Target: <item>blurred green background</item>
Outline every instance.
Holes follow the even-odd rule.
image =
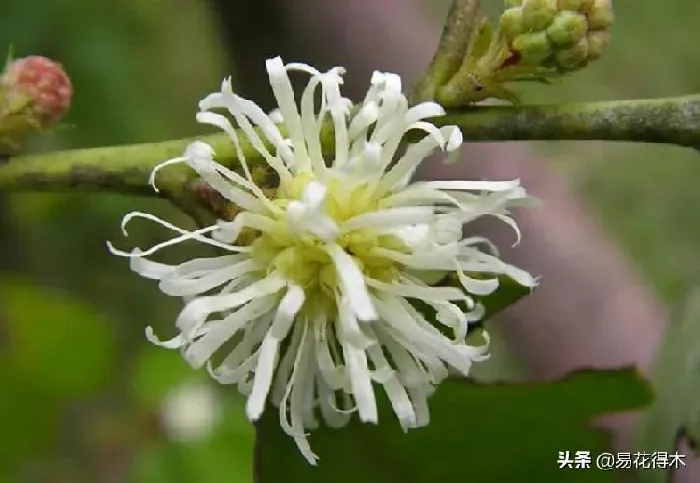
[[[210,437],[191,443],[169,439],[161,420],[164,398],[180,385],[207,378],[188,369],[177,353],[156,348],[144,340],[143,328],[152,324],[160,335],[167,336],[180,303],[160,295],[155,284],[131,274],[125,261],[107,254],[105,240],[122,241],[118,223],[125,213],[135,209],[165,214],[174,222],[188,222],[163,202],[112,195],[74,194],[23,194],[0,198],[0,429],[0,483],[163,482],[225,483],[250,481],[253,437],[234,387],[221,391],[222,419]],[[202,132],[193,120],[197,100],[218,87],[222,76],[232,74],[238,46],[224,45],[226,24],[204,0],[0,0],[0,50],[13,45],[16,55],[44,54],[62,62],[72,78],[75,94],[71,111],[62,127],[33,141],[32,151],[163,140]],[[696,187],[700,169],[696,153],[672,147],[591,143],[543,144],[548,162],[569,174],[571,185],[654,285],[665,302],[673,303],[696,278],[700,267],[700,198]],[[696,0],[638,0],[616,2],[617,19],[612,47],[596,65],[555,87],[531,89],[528,101],[570,99],[585,100],[666,96],[700,92],[700,58],[695,31],[700,5]],[[138,225],[130,242],[143,245],[167,235]],[[444,11],[444,2],[424,1],[427,15]]]

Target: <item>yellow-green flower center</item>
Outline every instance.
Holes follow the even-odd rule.
[[[324,247],[326,243],[310,232],[295,230],[287,220],[285,208],[293,201],[301,199],[305,187],[314,177],[310,175],[303,174],[296,177],[290,185],[279,187],[274,203],[283,209],[283,213],[276,217],[277,224],[275,229],[262,232],[252,243],[252,256],[265,263],[269,271],[277,271],[289,280],[302,287],[306,295],[305,310],[324,310],[329,316],[336,312],[337,302],[335,298],[339,283],[336,266]],[[350,255],[366,277],[389,283],[396,278],[398,268],[396,262],[371,253],[376,246],[395,250],[406,251],[406,247],[397,236],[380,233],[376,229],[364,228],[342,233],[334,242]],[[370,198],[367,184],[360,184],[350,188],[340,180],[326,183],[327,193],[324,213],[341,227],[344,222],[358,215],[378,210],[379,198]]]

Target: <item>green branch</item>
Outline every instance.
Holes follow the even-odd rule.
[[[145,195],[152,191],[147,182],[151,171],[159,162],[181,155],[189,140],[177,140],[160,143],[152,143],[61,151],[45,154],[15,156],[0,167],[0,189],[6,191],[29,190],[42,191],[79,190],[83,189],[113,191],[130,194]],[[173,169],[165,171],[158,179],[162,196],[169,197],[181,187],[183,179],[181,170]]]
[[[700,147],[700,94],[685,97],[649,100],[621,101],[534,106],[481,106],[449,111],[447,115],[433,120],[438,125],[454,124],[460,127],[468,141],[531,140],[588,140],[641,142],[675,144],[688,147]],[[237,162],[233,147],[224,133],[166,142],[102,148],[82,149],[45,154],[17,156],[0,165],[0,191],[27,191],[102,190],[139,195],[155,195],[148,183],[150,172],[158,164],[167,159],[180,156],[189,142],[198,139],[209,143],[214,147],[219,162],[233,168]],[[192,173],[184,167],[169,167],[159,172],[157,180],[161,196],[175,201],[184,199]],[[328,122],[322,131],[321,140],[324,152],[333,153],[333,139],[332,125]],[[242,152],[251,163],[262,161],[260,156],[249,143],[243,142]],[[246,140],[242,132],[238,138]]]
[[[445,84],[459,69],[467,52],[473,33],[477,12],[479,8],[479,0],[453,0],[434,56],[423,77],[417,83],[411,95],[413,103],[435,99],[436,90]]]
[[[510,106],[487,106],[448,111],[447,115],[437,120],[436,124],[443,125],[453,124],[460,126],[467,141],[558,140],[592,140],[672,144],[696,148],[700,147],[700,94],[682,97],[645,100],[614,101],[586,103],[570,103],[550,105],[514,107]]]

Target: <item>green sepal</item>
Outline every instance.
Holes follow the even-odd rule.
[[[491,46],[493,40],[494,34],[491,24],[487,18],[482,18],[477,28],[475,36],[468,55],[470,64],[476,62],[487,54]]]
[[[8,53],[6,59],[5,65],[3,69],[3,73],[7,71],[10,65],[14,60],[14,48],[13,44],[10,44],[8,48]]]

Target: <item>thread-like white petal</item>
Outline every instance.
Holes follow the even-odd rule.
[[[199,140],[189,144],[182,155],[155,166],[148,181],[156,189],[156,175],[163,169],[184,162],[197,173],[198,183],[219,193],[227,216],[207,226],[187,231],[148,213],[132,212],[123,217],[122,230],[135,218],[147,219],[175,232],[174,237],[144,250],[121,251],[108,244],[111,253],[128,258],[133,271],[158,282],[161,291],[186,302],[174,324],[181,333],[163,342],[147,327],[146,338],[155,344],[179,351],[193,368],[203,367],[221,384],[234,384],[247,398],[246,414],[252,421],[259,419],[268,403],[278,407],[281,426],[311,465],[318,460],[309,443],[307,431],[317,426],[317,408],[326,424],[336,427],[346,425],[354,411],[363,422],[378,423],[374,384],[382,387],[403,430],[429,424],[428,399],[452,368],[467,376],[472,364],[486,359],[489,339],[480,347],[465,343],[470,323],[483,319],[485,309],[478,299],[499,289],[499,277],[506,276],[529,288],[538,282],[528,273],[499,259],[496,247],[483,236],[463,237],[464,225],[482,217],[494,217],[512,227],[519,242],[521,233],[510,209],[533,204],[519,181],[451,180],[411,183],[422,161],[439,149],[456,158],[464,137],[458,126],[437,126],[429,120],[446,112],[433,101],[410,106],[398,75],[375,71],[363,102],[356,108],[340,93],[345,69],[336,67],[324,72],[302,63],[285,64],[278,56],[265,64],[278,109],[268,113],[233,91],[230,77],[222,81],[220,90],[201,99],[196,121],[222,129],[231,145],[227,151],[236,165],[216,162],[213,146]],[[219,248],[227,254],[169,265],[145,258],[166,248],[188,241]],[[298,104],[288,72],[298,71],[310,77]],[[324,153],[320,131],[329,121],[333,127],[333,149]],[[268,182],[272,170],[278,175],[279,187],[257,186],[261,178]],[[460,280],[458,286],[435,286],[448,275]],[[409,130],[423,135],[418,142],[406,142]]]
[[[377,315],[367,290],[363,275],[356,263],[340,246],[335,244],[326,246],[326,250],[333,260],[336,270],[337,275],[341,282],[343,295],[347,297],[351,305],[353,310],[359,319],[365,321],[375,320]]]

